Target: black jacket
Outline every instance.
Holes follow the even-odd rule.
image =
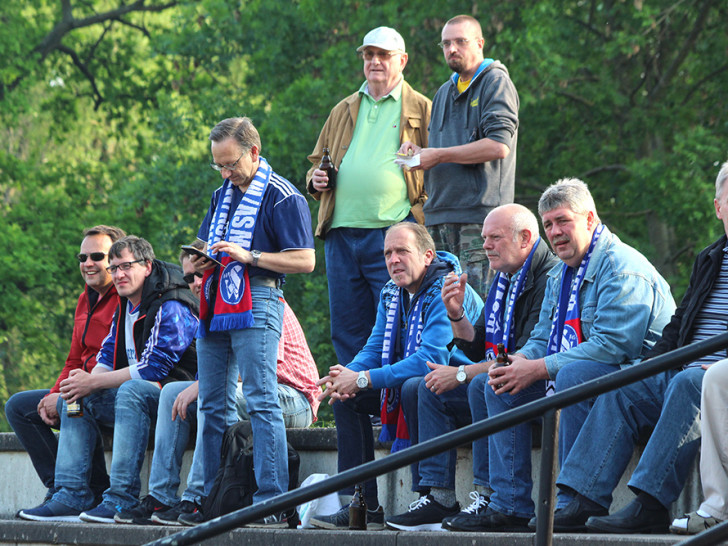
[[[167,301],[175,300],[189,307],[195,314],[199,316],[199,302],[189,289],[188,285],[184,282],[182,270],[180,266],[154,259],[152,267],[152,273],[145,279],[139,310],[139,317],[134,324],[134,330],[133,334],[136,354],[140,355],[143,351],[155,322],[156,315],[162,304]],[[161,383],[165,384],[172,381],[183,380],[190,381],[194,380],[197,372],[196,345],[194,339],[176,365]],[[114,361],[114,369],[122,368],[128,365],[125,343],[125,325],[124,314],[127,308],[127,298],[121,297],[116,316],[117,331]]]
[[[514,352],[524,346],[539,318],[547,280],[547,272],[560,262],[550,251],[546,240],[542,238],[535,252],[522,290],[516,301],[514,311],[514,325],[515,345]],[[468,341],[458,338],[453,339],[456,344],[472,362],[481,362],[485,357],[485,320],[486,310],[482,313],[474,325],[475,333],[473,341]]]
[[[645,358],[651,358],[663,354],[690,343],[692,338],[694,322],[697,315],[720,274],[724,255],[723,251],[728,241],[727,237],[723,235],[718,240],[701,251],[694,264],[687,290],[679,306],[676,310],[668,324],[664,327],[661,338],[647,354]]]

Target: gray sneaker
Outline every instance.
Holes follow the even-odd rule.
[[[309,522],[312,526],[323,529],[338,530],[349,529],[349,505],[343,507],[336,513],[329,515],[323,515],[312,517]],[[378,531],[384,529],[384,514],[383,509],[380,505],[376,510],[367,510],[367,531]]]

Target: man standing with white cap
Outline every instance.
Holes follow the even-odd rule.
[[[320,204],[316,235],[324,240],[330,304],[332,340],[339,363],[350,363],[364,345],[374,326],[380,291],[389,278],[383,255],[384,235],[389,226],[406,219],[424,222],[422,207],[425,199],[423,171],[404,171],[394,163],[395,154],[403,142],[410,141],[427,147],[427,127],[429,123],[431,102],[404,81],[402,74],[408,59],[403,38],[395,29],[379,26],[367,33],[357,51],[363,59],[363,70],[366,80],[356,92],[339,102],[330,113],[309,159],[313,165],[307,174],[307,190]],[[332,161],[338,171],[336,189],[329,189],[327,173],[319,168],[324,146],[329,148]]]

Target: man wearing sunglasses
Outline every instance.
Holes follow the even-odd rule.
[[[428,147],[405,141],[399,152],[419,154],[420,162],[416,169],[425,170],[424,182],[428,200],[424,206],[425,222],[439,250],[445,250],[458,256],[471,284],[481,296],[485,297],[490,276],[495,274],[489,267],[480,232],[483,221],[489,211],[500,205],[513,202],[517,144],[519,97],[506,67],[499,61],[483,57],[484,40],[480,23],[471,16],[459,15],[448,21],[443,28],[439,45],[446,61],[453,74],[438,90],[433,100]]]
[[[150,244],[140,237],[128,236],[117,240],[109,249],[109,265],[105,270],[110,274],[119,297],[119,304],[109,331],[97,356],[97,364],[91,373],[78,369],[73,371],[59,384],[64,408],[59,410],[61,423],[55,478],[56,491],[52,498],[38,507],[19,511],[18,516],[24,519],[43,521],[73,521],[79,519],[90,522],[113,523],[115,513],[137,506],[141,483],[139,475],[147,445],[151,419],[156,417],[161,386],[171,381],[194,379],[197,367],[194,338],[198,325],[197,315],[199,304],[183,280],[180,267],[157,260]],[[114,436],[109,488],[104,492],[102,503],[97,505],[87,479],[93,447],[99,440],[99,426],[114,427]],[[68,417],[66,404],[83,399],[83,416]]]
[[[322,129],[312,154],[308,158],[314,166],[307,173],[308,192],[320,203],[316,235],[325,241],[326,270],[328,278],[332,341],[339,363],[350,363],[366,342],[375,322],[380,291],[389,279],[383,256],[385,230],[390,226],[407,218],[424,223],[422,206],[426,199],[421,171],[404,171],[394,163],[395,155],[402,142],[409,141],[426,147],[431,101],[414,90],[401,76],[408,60],[403,37],[390,27],[378,27],[366,34],[358,51],[362,58],[365,81],[358,90],[341,101],[334,107]],[[318,168],[325,147],[329,147],[332,161],[338,171],[335,191],[329,188],[327,174]]]
[[[96,366],[96,356],[109,329],[114,312],[118,304],[118,297],[110,275],[105,268],[109,266],[108,253],[113,243],[125,235],[124,231],[114,226],[98,225],[84,230],[78,258],[81,275],[85,282],[84,290],[79,296],[75,312],[71,347],[63,369],[52,389],[25,391],[14,394],[7,402],[5,408],[7,419],[29,455],[39,478],[48,489],[47,500],[55,493],[55,465],[58,442],[52,429],[59,429],[60,419],[57,407],[61,382],[68,377],[71,370],[80,369],[90,372]],[[95,498],[99,499],[109,484],[104,458],[103,446],[99,443],[95,450],[91,470],[90,486]]]

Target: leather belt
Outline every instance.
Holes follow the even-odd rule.
[[[281,282],[279,278],[270,277],[266,276],[255,276],[250,279],[250,286],[263,286],[273,288],[280,288]]]

